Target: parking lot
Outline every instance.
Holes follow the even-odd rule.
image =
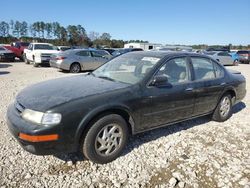
[[[213,187],[250,187],[250,123],[249,119],[250,109],[250,96],[248,92],[243,101],[235,106],[233,110],[233,115],[228,121],[221,123],[212,121],[207,117],[198,118],[134,136],[129,141],[129,143],[123,155],[111,163],[103,165],[95,164],[86,160],[79,154],[74,154],[54,156],[35,156],[23,150],[8,131],[5,114],[8,106],[14,99],[17,93],[22,89],[32,84],[55,78],[67,76],[72,76],[73,74],[62,72],[49,67],[43,67],[35,68],[22,62],[8,63],[0,62],[0,91],[1,95],[0,108],[0,186],[5,187],[108,187]],[[240,71],[246,77],[247,83],[247,91],[250,91],[250,64],[241,64],[238,66],[229,66],[226,68]]]

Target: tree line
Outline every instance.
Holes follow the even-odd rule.
[[[147,42],[149,41],[137,40],[132,40],[128,41],[112,39],[112,36],[106,32],[101,34],[97,32],[92,31],[87,34],[85,28],[81,25],[69,25],[66,27],[62,26],[59,22],[49,22],[47,23],[42,21],[38,21],[30,24],[25,21],[17,21],[11,20],[10,22],[0,21],[0,43],[4,44],[14,42],[12,41],[20,40],[28,42],[32,41],[43,42],[49,42],[55,45],[67,45],[76,46],[95,47],[99,47],[103,46],[117,48],[122,48],[125,43],[132,42]]]
[[[10,43],[14,41],[20,40],[28,42],[33,41],[42,42],[46,42],[51,43],[55,45],[66,45],[75,46],[94,47],[99,48],[104,46],[106,47],[119,48],[123,48],[125,43],[135,42],[138,43],[142,42],[147,43],[149,41],[137,40],[130,40],[128,41],[112,39],[112,36],[106,32],[101,34],[92,30],[88,33],[82,25],[69,25],[65,27],[57,22],[48,22],[38,21],[30,24],[25,21],[17,21],[11,20],[8,22],[4,21],[0,21],[0,43],[6,44]],[[229,44],[231,49],[250,49],[250,45],[245,46],[241,45],[235,45]],[[195,49],[205,49],[210,46],[203,44],[199,45],[190,45]],[[220,47],[220,45],[212,46],[213,47]]]

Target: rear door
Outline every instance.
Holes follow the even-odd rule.
[[[105,58],[102,53],[101,53],[97,51],[91,51],[93,59],[94,59],[93,68],[94,69],[98,68],[100,66],[106,62],[107,62],[108,58]]]
[[[219,59],[221,63],[221,64],[226,65],[233,65],[233,59],[229,53],[225,52],[219,52],[218,55]]]
[[[92,70],[92,65],[94,62],[94,60],[92,56],[91,55],[90,51],[84,50],[80,51],[79,51],[75,53],[76,59],[76,61],[80,63],[82,70]]]
[[[34,45],[32,44],[30,44],[26,52],[26,54],[25,54],[27,59],[31,61],[33,60],[32,53]]]
[[[194,110],[194,116],[208,113],[213,111],[217,105],[218,99],[224,88],[226,84],[224,81],[224,69],[219,65],[215,62],[208,58],[198,57],[191,57],[191,62],[192,62],[194,78],[193,87],[194,91],[196,95]]]

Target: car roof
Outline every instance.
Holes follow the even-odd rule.
[[[36,44],[40,44],[49,45],[53,45],[49,43],[30,43],[34,45]]]

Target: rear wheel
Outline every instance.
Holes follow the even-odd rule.
[[[70,67],[70,73],[79,73],[81,70],[80,64],[78,63],[73,63]]]
[[[110,114],[99,118],[90,127],[82,141],[81,148],[82,151],[85,156],[86,157],[93,162],[102,164],[110,162],[117,158],[122,152],[127,142],[128,136],[128,127],[126,122],[120,115],[114,114]]]
[[[230,94],[227,94],[223,96],[220,101],[215,110],[213,114],[212,119],[219,122],[223,122],[230,118],[232,114],[232,98]]]

